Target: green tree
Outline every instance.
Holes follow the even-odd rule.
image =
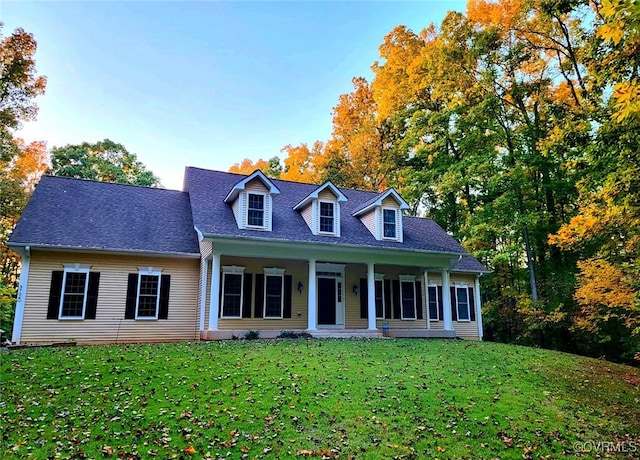
[[[79,145],[69,145],[62,147],[56,147],[51,150],[51,166],[47,173],[54,175],[109,182],[146,186],[160,186],[160,180],[140,162],[135,154],[131,153],[121,144],[106,139],[91,145],[86,142]]]

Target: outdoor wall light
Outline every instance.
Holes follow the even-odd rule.
[[[352,288],[353,293],[357,296],[359,292],[359,288],[357,284],[354,284]]]
[[[297,285],[297,289],[299,293],[302,293],[303,289],[303,284],[300,280]]]

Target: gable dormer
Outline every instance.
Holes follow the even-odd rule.
[[[359,209],[352,214],[354,217],[358,217],[368,230],[377,240],[403,242],[403,227],[402,212],[410,207],[401,196],[393,189],[389,189],[377,195],[367,202]]]
[[[340,205],[348,200],[339,189],[328,180],[292,208],[300,213],[307,225],[314,235],[340,236]]]
[[[239,229],[247,229],[267,231],[272,231],[272,198],[281,192],[261,171],[257,170],[236,184],[234,186],[225,198],[224,202],[231,205],[236,222]]]

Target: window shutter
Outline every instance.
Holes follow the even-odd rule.
[[[292,310],[292,275],[284,275],[284,297],[283,318],[291,318]]]
[[[62,292],[62,285],[64,273],[63,271],[52,271],[49,299],[47,314],[47,319],[58,319],[61,298]]]
[[[253,293],[252,288],[253,275],[249,273],[244,274],[243,296],[242,317],[245,318],[251,318],[252,294]]]
[[[366,278],[360,278],[360,317],[363,318],[368,319],[368,289],[367,282]]]
[[[255,293],[254,318],[263,318],[264,298],[264,274],[256,274],[255,287]]]
[[[421,284],[419,281],[415,281],[416,303],[416,319],[423,319],[423,301],[422,297]]]
[[[125,319],[135,319],[135,313],[137,293],[138,275],[137,273],[130,273],[128,276],[128,282],[126,302],[125,315]]]
[[[385,309],[385,313],[384,317],[387,319],[391,318],[392,305],[391,294],[391,281],[386,279],[384,281],[384,295]]]
[[[400,284],[399,280],[392,280],[393,294],[392,292],[393,300],[393,319],[401,319],[401,313]]]
[[[457,321],[457,305],[455,287],[450,287],[451,305],[451,309],[452,321]]]
[[[476,318],[476,312],[475,307],[476,309],[474,294],[474,288],[469,286],[468,291],[468,298],[470,313],[470,320],[475,322]]]
[[[438,285],[437,288],[437,292],[438,300],[437,298],[438,312],[439,318],[442,322],[444,320],[443,307],[443,291],[442,286]]]
[[[87,295],[85,314],[84,319],[96,319],[96,313],[98,293],[99,286],[100,272],[90,272],[89,275]]]
[[[160,297],[159,302],[159,306],[158,319],[168,319],[169,300],[170,288],[170,275],[161,275]]]
[[[222,314],[223,302],[222,303],[223,295],[223,285],[224,273],[221,273],[220,276],[219,289],[218,310],[218,318],[221,318]]]

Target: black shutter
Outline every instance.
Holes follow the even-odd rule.
[[[243,296],[242,317],[245,318],[251,318],[252,296],[252,287],[253,275],[249,273],[244,274]]]
[[[284,275],[284,297],[283,318],[291,318],[292,310],[292,275]]]
[[[366,278],[360,278],[360,312],[361,318],[368,319],[368,289],[367,282]]]
[[[417,319],[423,319],[423,302],[421,289],[421,285],[419,281],[415,281],[416,303],[416,311]]]
[[[393,319],[401,319],[401,311],[400,288],[400,284],[399,280],[393,280],[392,283],[393,291],[392,295],[393,301]]]
[[[470,313],[470,320],[475,322],[476,318],[475,304],[474,293],[474,288],[469,286],[468,291],[468,298]]]
[[[442,321],[444,320],[443,307],[443,291],[442,286],[438,285],[437,288],[437,301],[439,320]]]
[[[391,318],[392,305],[391,294],[391,281],[384,279],[384,294],[385,312],[384,316],[387,320]]]
[[[62,292],[62,285],[64,273],[63,271],[52,271],[49,299],[47,314],[47,319],[58,319]]]
[[[137,296],[138,273],[130,273],[128,276],[128,281],[126,302],[125,315],[125,319],[135,319],[135,312]]]
[[[256,274],[255,287],[255,292],[254,317],[256,318],[263,318],[264,298],[264,274]]]
[[[89,275],[88,285],[86,306],[84,319],[96,319],[96,313],[98,293],[99,286],[100,272],[90,272]]]
[[[456,296],[455,287],[450,287],[451,305],[451,309],[452,321],[457,321],[457,307]]]
[[[222,318],[223,301],[222,303],[223,295],[223,283],[224,273],[220,273],[219,289],[218,310],[218,318]]]
[[[168,319],[169,300],[170,288],[170,275],[161,275],[161,280],[159,306],[158,319]]]

